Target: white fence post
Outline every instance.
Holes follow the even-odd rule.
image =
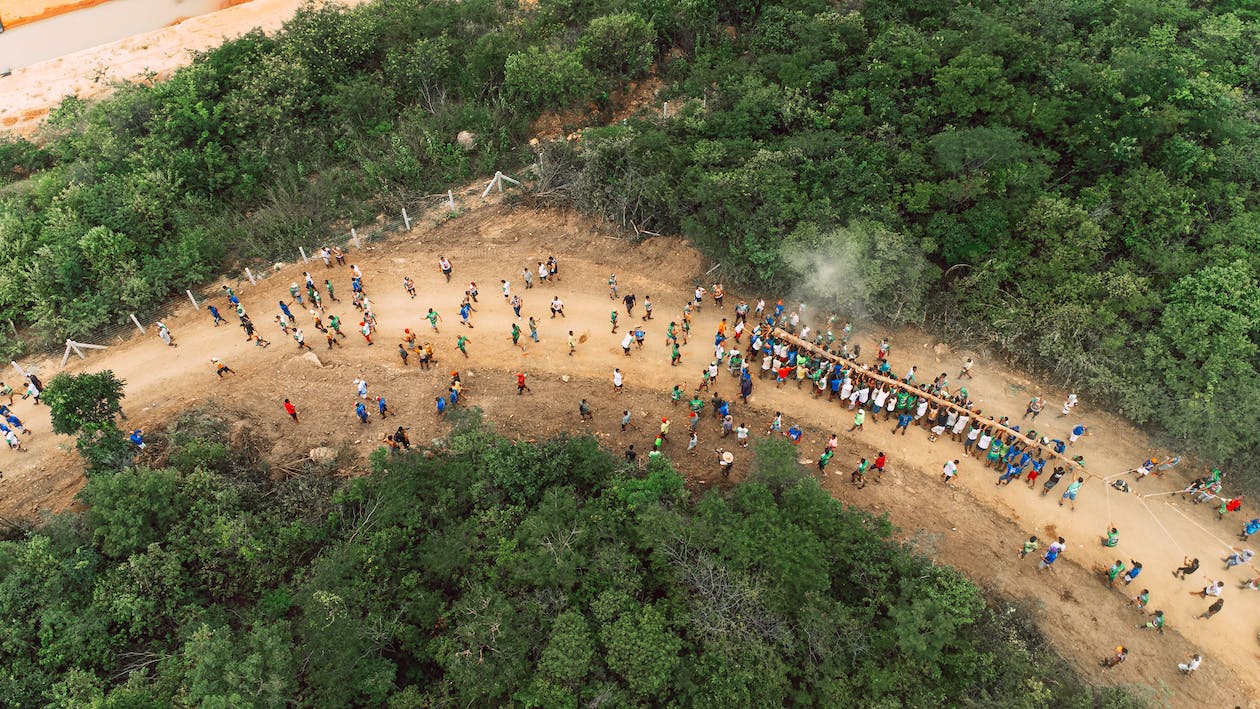
[[[26,377],[27,375],[26,371],[15,361],[11,360],[10,364],[14,367],[21,377]]]
[[[186,290],[186,292],[195,309],[199,310],[200,306],[193,294],[190,290]]]
[[[406,231],[411,231],[411,225],[409,217],[405,208],[405,206],[402,210],[402,215],[404,222]]]
[[[453,192],[448,189],[448,203],[449,211],[453,212],[456,211],[456,206],[453,197]]]
[[[146,330],[142,324],[139,321],[134,314],[130,314],[130,318],[133,322],[141,334],[146,334]]]
[[[669,114],[668,109],[668,101],[665,101],[663,105],[663,117],[667,119]]]
[[[352,227],[351,230],[352,239],[354,243],[356,248],[361,248],[361,243],[357,234],[356,228]]]
[[[256,280],[250,269],[246,266],[245,272],[252,285],[256,285]]]
[[[299,250],[302,257],[304,263],[309,263],[309,260],[305,251],[303,247],[299,245]]]

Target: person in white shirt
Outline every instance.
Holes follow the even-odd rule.
[[[1178,665],[1179,670],[1184,674],[1189,674],[1198,669],[1202,661],[1201,657],[1197,652],[1188,656],[1188,662],[1180,663]]]
[[[957,475],[959,462],[957,459],[952,461],[948,461],[944,464],[943,471],[943,479],[945,482],[949,482]]]
[[[625,356],[629,357],[630,353],[631,345],[633,341],[633,336],[631,332],[627,332],[624,337],[621,343]]]
[[[614,369],[613,379],[614,389],[617,394],[622,393],[623,381],[623,376],[619,369]]]

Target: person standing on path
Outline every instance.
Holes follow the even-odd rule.
[[[1085,482],[1084,477],[1078,477],[1076,481],[1072,482],[1065,491],[1060,500],[1059,507],[1063,506],[1065,500],[1069,500],[1072,502],[1071,509],[1075,509],[1076,500],[1078,492]]]
[[[285,398],[283,403],[284,409],[289,416],[293,420],[295,424],[299,423],[298,413],[295,406],[291,403],[290,399]]]
[[[338,298],[335,296],[334,287],[330,280],[326,278],[325,284],[329,297],[332,302],[340,302]],[[414,298],[414,287],[412,297]]]
[[[381,396],[377,396],[375,399],[379,414],[383,419],[394,413],[389,408],[386,399]]]
[[[1218,598],[1215,602],[1210,605],[1205,612],[1198,616],[1198,619],[1209,619],[1221,611],[1224,603],[1224,598]]]
[[[577,341],[573,331],[569,329],[568,334],[568,355],[572,357],[576,349]]]
[[[293,334],[293,338],[297,345],[299,350],[305,349],[309,351],[309,350],[313,349],[305,342],[304,333],[301,328],[296,328]]]
[[[626,432],[628,426],[634,425],[631,422],[631,411],[628,409],[623,411],[623,415],[621,421],[621,431]],[[637,426],[634,426],[636,429],[637,431]]]
[[[621,394],[623,389],[623,382],[624,384],[623,376],[619,368],[614,369],[613,378],[614,392],[617,394]]]
[[[466,326],[471,329],[475,327],[469,322],[469,318],[472,311],[471,303],[466,300],[461,306],[459,312],[460,320],[460,324]]]
[[[626,294],[622,300],[627,312],[627,316],[633,316],[633,308],[636,303],[636,297],[632,292]]]
[[[526,383],[526,375],[522,372],[518,372],[516,375],[516,382],[518,391],[518,395],[521,395],[527,391],[533,392]]]
[[[1062,547],[1052,544],[1047,550],[1046,554],[1043,556],[1039,565],[1039,569],[1044,570],[1049,570],[1053,571],[1053,565],[1062,551]]]
[[[441,321],[441,317],[431,306],[424,318],[429,321],[432,328],[435,333],[439,333],[438,326],[438,322]]]
[[[624,352],[624,356],[629,357],[631,353],[631,345],[633,342],[633,333],[627,332],[622,339],[621,346]]]
[[[453,269],[451,262],[442,254],[439,259],[439,267],[447,283],[450,283]]]
[[[536,343],[540,342],[539,341],[537,326],[536,322],[531,315],[528,319],[529,337]]]
[[[561,300],[558,295],[553,297],[550,307],[551,313],[551,318],[553,319],[558,315],[563,318],[566,317],[563,310],[564,305],[562,300]]]
[[[1044,399],[1039,395],[1031,399],[1026,408],[1026,411],[1023,418],[1030,418],[1034,421],[1040,414],[1044,408]]]
[[[367,424],[369,420],[369,415],[363,402],[361,401],[356,401],[354,409],[355,414],[359,419],[362,424]]]
[[[958,470],[959,460],[955,459],[955,460],[946,462],[943,467],[943,482],[950,483],[957,474]]]
[[[457,340],[456,346],[467,359],[468,356],[466,349],[466,344],[470,342],[469,338],[461,333]]]
[[[1071,393],[1064,403],[1059,417],[1062,418],[1068,416],[1071,412],[1078,404],[1077,394]]]
[[[521,329],[517,323],[513,322],[511,329],[511,338],[513,346],[519,346],[519,340],[521,333]]]
[[[834,450],[828,446],[820,455],[817,464],[818,468],[823,475],[826,476],[826,467],[834,455]]]
[[[586,399],[581,399],[578,406],[579,412],[580,420],[584,422],[589,421],[593,421],[593,415]]]
[[[853,426],[848,430],[851,432],[863,429],[866,413],[864,409],[859,408],[855,416]]]
[[[653,306],[650,295],[646,295],[643,304],[645,313],[641,320],[647,321],[652,319],[652,314]]]

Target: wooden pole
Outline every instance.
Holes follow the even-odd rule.
[[[875,380],[892,386],[897,390],[904,391],[948,407],[967,412],[973,421],[982,421],[981,415],[976,411],[965,408],[896,379],[882,375],[863,367],[863,374]],[[983,420],[983,424],[1007,435],[1012,435],[1023,442],[1045,452],[1048,457],[1060,459],[1077,468],[1084,468],[1081,464],[1067,456],[1050,449],[1005,425],[1001,425],[990,418]],[[817,357],[824,358],[832,362],[847,365],[856,364],[848,360],[831,354],[779,328],[774,328],[771,334],[777,339],[785,340]],[[1091,477],[1097,477],[1082,470]]]

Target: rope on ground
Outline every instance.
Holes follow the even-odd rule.
[[[1175,511],[1182,515],[1185,519],[1222,545],[1224,549],[1227,553],[1233,550],[1233,544],[1224,541],[1205,528],[1184,512],[1174,506],[1169,506]]]
[[[1166,528],[1146,503],[1142,497],[1138,497],[1137,499],[1148,512],[1157,525],[1165,534],[1182,555],[1182,556],[1186,556],[1185,550],[1179,545],[1176,539]]]

